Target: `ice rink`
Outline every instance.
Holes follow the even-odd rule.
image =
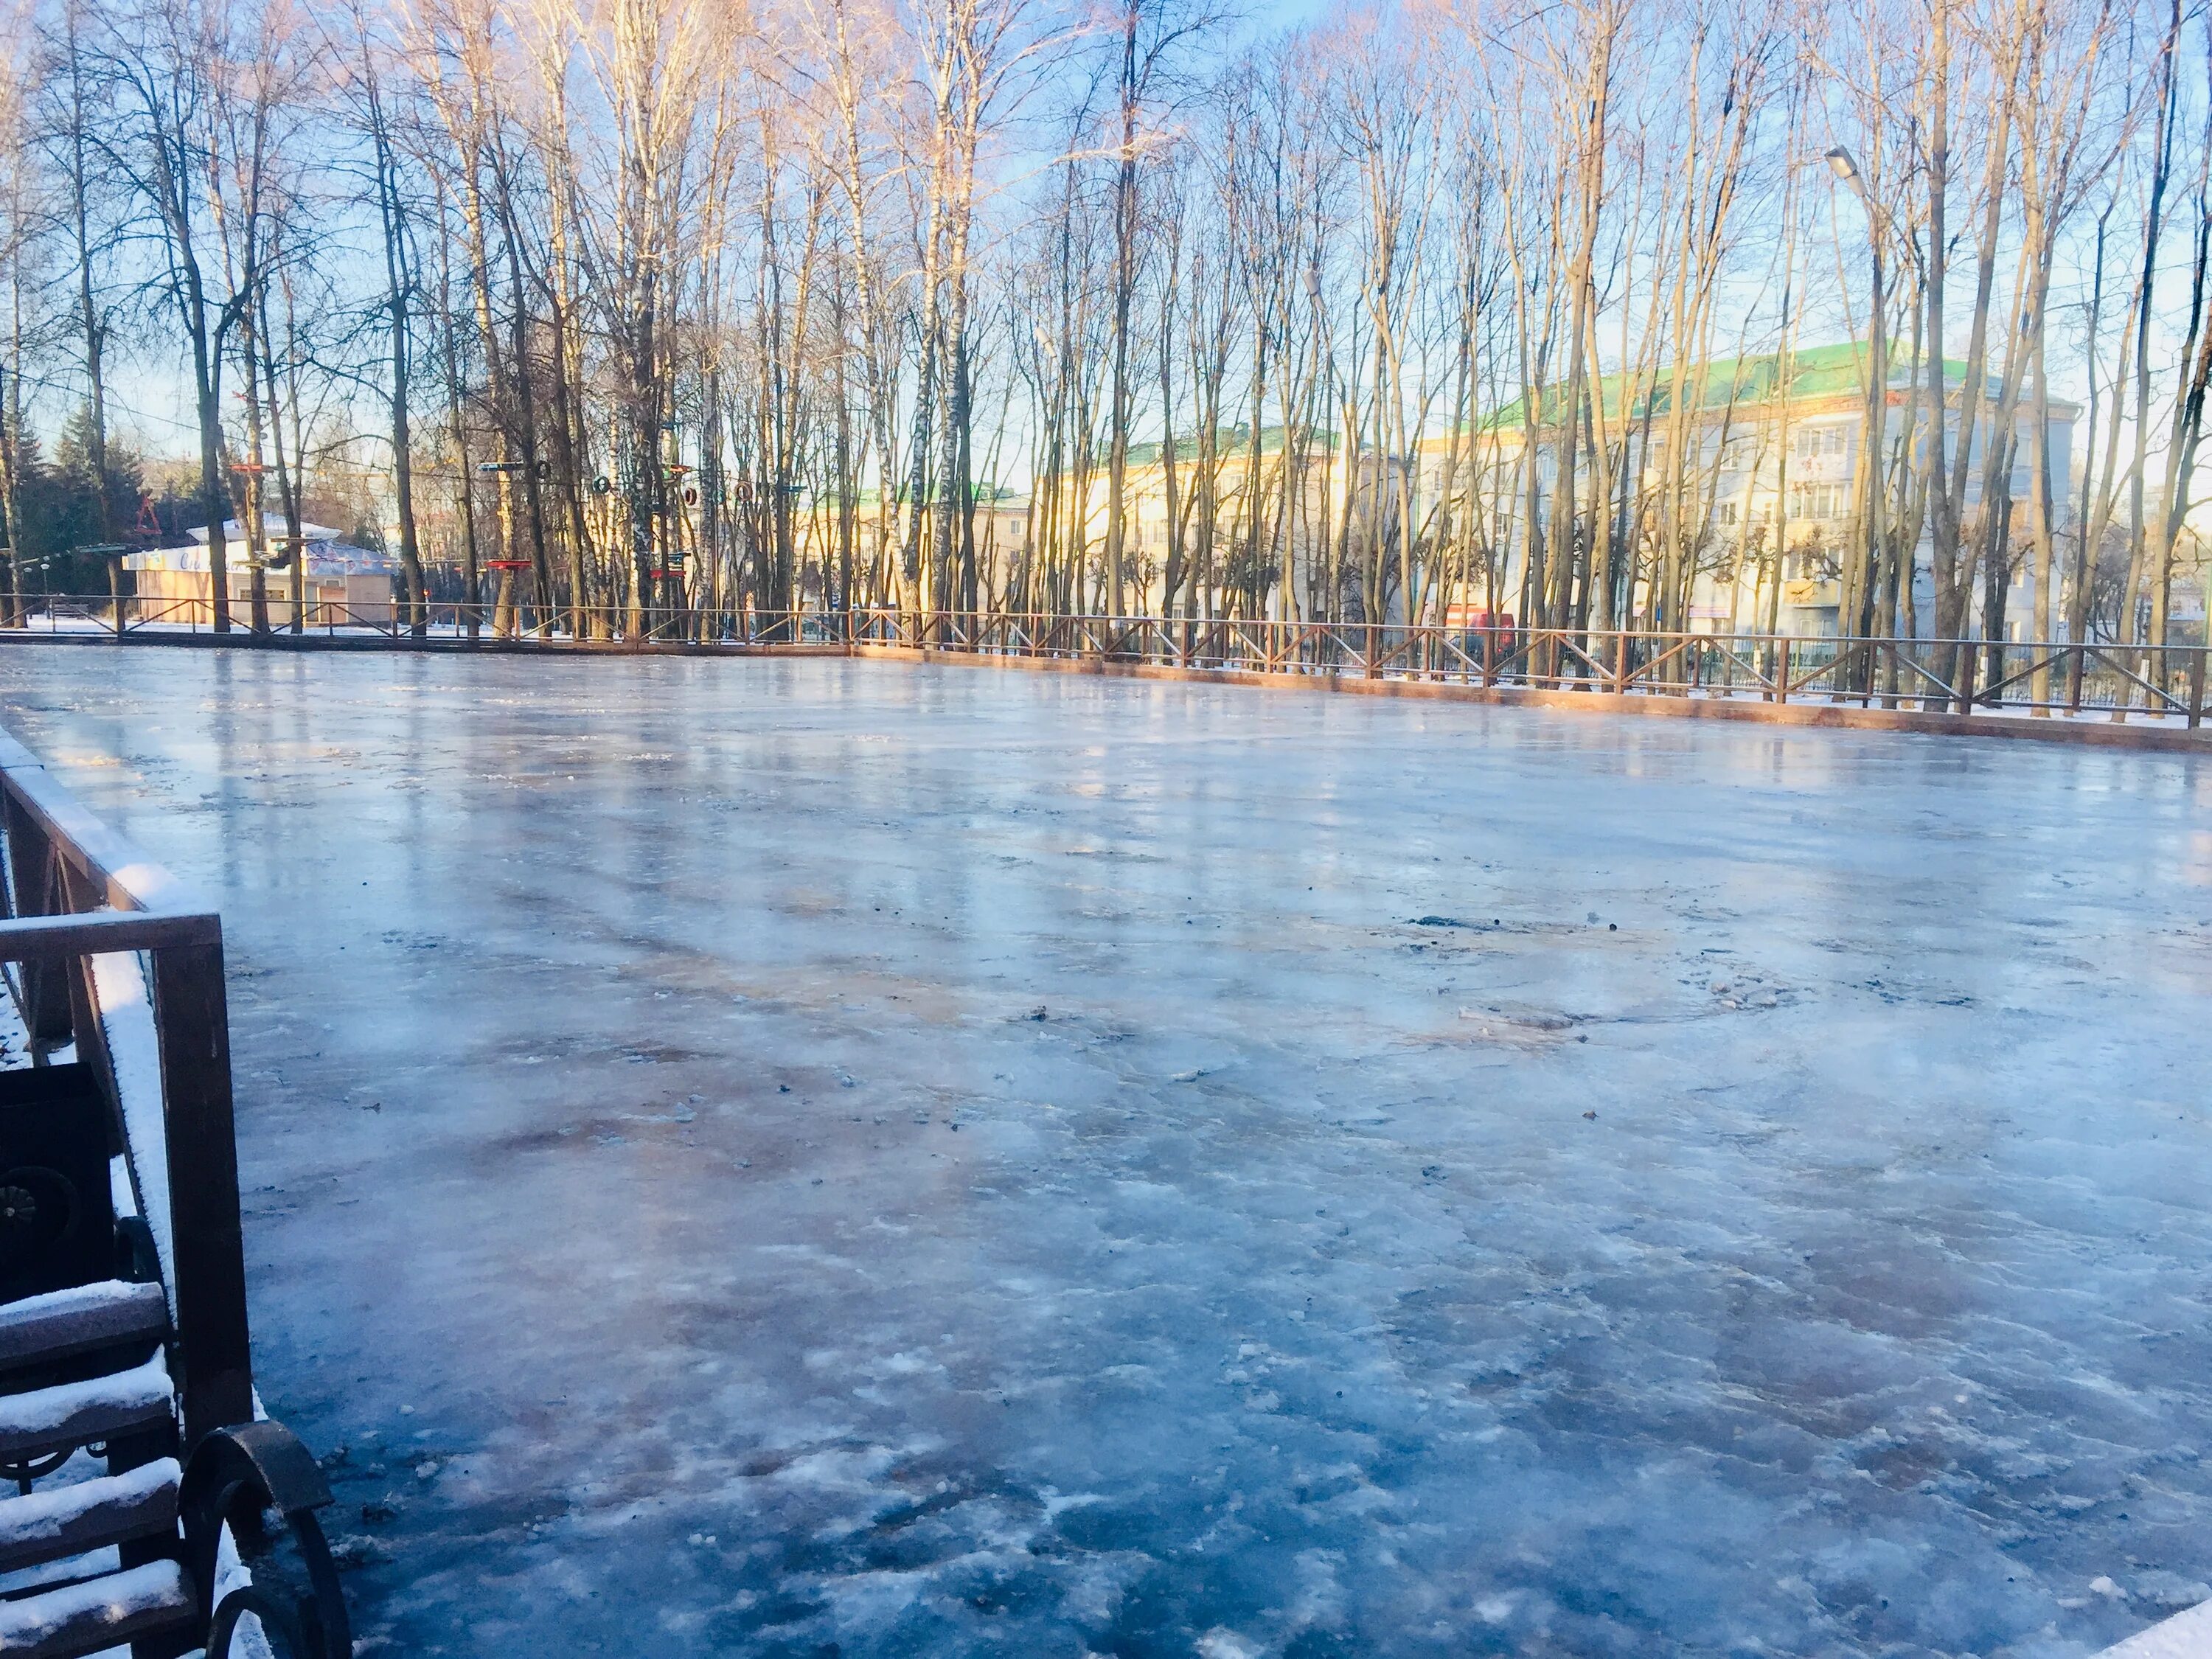
[[[0,717],[98,811],[213,894],[226,918],[258,1380],[270,1410],[329,1454],[364,1655],[772,1656],[2084,1655],[2212,1592],[2212,763],[2014,742],[1799,730],[878,663],[256,653],[33,643],[0,649]]]

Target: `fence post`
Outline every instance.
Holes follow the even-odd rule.
[[[183,1371],[180,1384],[187,1446],[212,1429],[252,1420],[252,1390],[222,945],[218,943],[163,947],[149,953],[162,1090],[176,1314]]]
[[[55,887],[58,872],[52,843],[43,827],[10,792],[4,799],[4,825],[12,892],[11,915],[26,917],[51,915],[64,908]],[[21,992],[18,1001],[31,1042],[34,1063],[43,1064],[46,1051],[70,1041],[73,1029],[63,963],[59,959],[27,959],[15,965]]]
[[[1626,629],[1617,634],[1615,642],[1613,683],[1611,689],[1615,695],[1625,695],[1627,688],[1630,655],[1630,635]]]
[[[2188,673],[2188,702],[2186,723],[2188,729],[2194,730],[2201,726],[2206,675],[2206,647],[2200,647],[2191,652]]]

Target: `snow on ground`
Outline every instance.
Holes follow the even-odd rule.
[[[220,896],[227,921],[259,1379],[271,1411],[331,1451],[364,1652],[416,1655],[2083,1655],[2203,1595],[2212,1575],[2207,969],[2212,969],[2212,775],[2194,758],[846,662],[470,659],[53,648],[0,650],[0,714],[101,811]]]

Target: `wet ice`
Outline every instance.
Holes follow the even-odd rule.
[[[368,1652],[714,1654],[2084,1653],[2208,1592],[2204,975],[2212,939],[2212,859],[2194,761],[2006,744],[1601,718],[873,664],[295,657],[59,647],[0,655],[0,710],[91,803],[216,896],[226,915],[259,1379],[274,1410],[331,1449]]]

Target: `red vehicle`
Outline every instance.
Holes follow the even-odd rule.
[[[1443,626],[1465,652],[1486,662],[1493,663],[1510,655],[1516,647],[1516,619],[1511,612],[1492,611],[1474,605],[1451,605],[1445,608]]]

